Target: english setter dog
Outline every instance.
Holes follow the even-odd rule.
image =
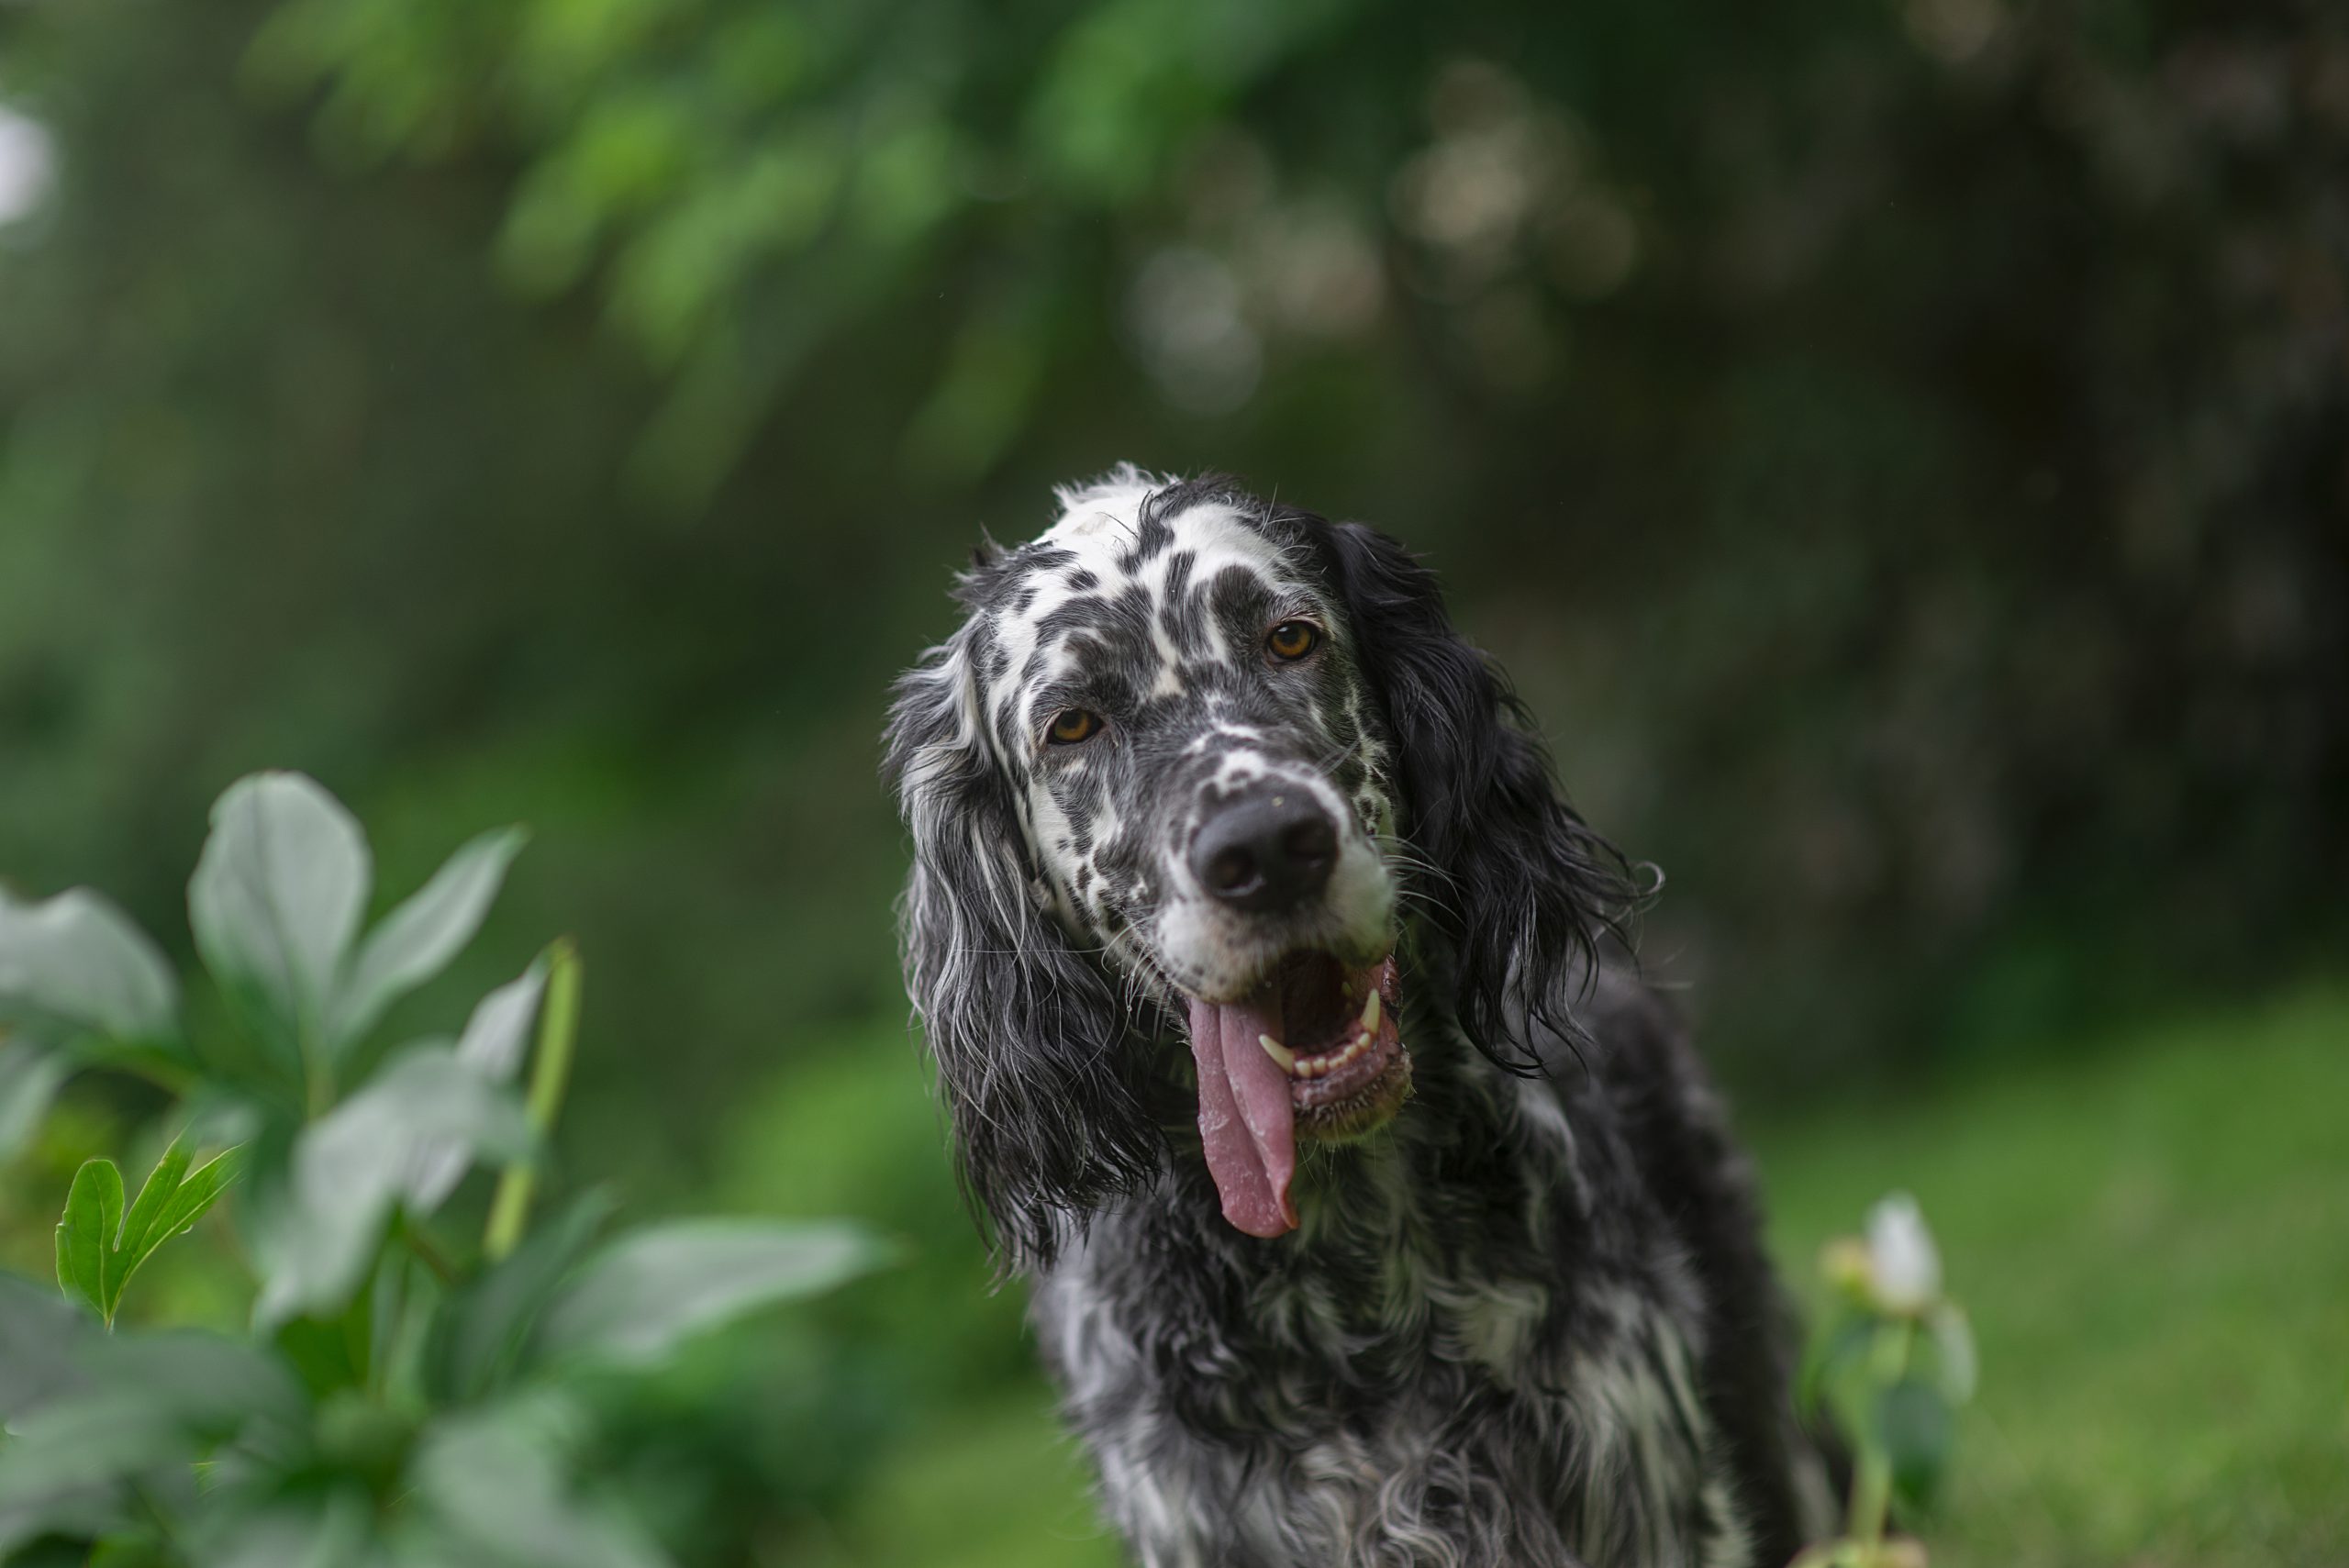
[[[1220,478],[1172,483],[1127,468],[1062,494],[1059,521],[1020,549],[983,549],[958,588],[968,619],[898,684],[887,755],[915,851],[904,916],[908,984],[934,1059],[965,1186],[1009,1267],[1033,1274],[1032,1320],[1112,1516],[1146,1568],[1777,1566],[1795,1555],[1825,1497],[1820,1464],[1792,1419],[1784,1355],[1789,1323],[1761,1245],[1750,1174],[1674,1016],[1629,972],[1614,931],[1635,900],[1625,863],[1567,805],[1503,677],[1452,628],[1432,574],[1384,534],[1255,498]]]

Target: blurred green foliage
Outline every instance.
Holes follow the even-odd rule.
[[[55,166],[46,199],[0,222],[0,877],[26,898],[88,882],[172,933],[207,800],[255,767],[315,773],[371,823],[383,885],[413,888],[478,824],[526,820],[539,837],[476,950],[389,1016],[406,1030],[507,979],[548,930],[575,929],[596,969],[577,1088],[548,1182],[624,1162],[629,1205],[863,1215],[910,1240],[913,1262],[773,1333],[724,1340],[601,1412],[689,1561],[1105,1562],[1002,1296],[956,1211],[894,974],[889,909],[904,852],[873,766],[886,681],[952,619],[941,590],[975,538],[1040,527],[1049,484],[1114,462],[1233,469],[1286,498],[1383,523],[1433,557],[1465,626],[1516,673],[1591,817],[1671,878],[1645,944],[1744,1103],[1779,1118],[1861,1078],[1917,1092],[2011,1071],[1915,1125],[1849,1108],[1774,1144],[1791,1236],[1820,1235],[1887,1186],[1920,1192],[2006,1381],[1983,1404],[2061,1497],[1961,1561],[2065,1562],[2066,1540],[2129,1550],[2165,1489],[2198,1499],[2163,1551],[2221,1562],[2236,1534],[2308,1561],[2340,1532],[2301,1492],[2208,1453],[2182,1476],[2171,1431],[2224,1425],[2165,1370],[2215,1389],[2253,1294],[2121,1304],[2144,1241],[2032,1208],[2108,1172],[2072,1101],[2284,1108],[2330,1084],[2305,1051],[2205,1084],[2114,1021],[2339,962],[2349,764],[2349,25],[2315,0],[2210,10],[2147,0],[1503,3],[758,5],[750,0],[28,0],[0,8],[0,108],[46,130]],[[2338,1235],[2272,1278],[2259,1240],[2308,1195],[2284,1165],[2206,1195],[2179,1173],[2265,1147],[2253,1109],[2210,1134],[2145,1109],[2162,1136],[2123,1162],[2210,1228],[2197,1264],[2298,1305],[2330,1279]],[[0,1257],[32,1273],[80,1161],[158,1156],[151,1094],[77,1087],[0,1186]],[[226,1323],[242,1275],[214,1249],[163,1250],[131,1292]],[[2300,1476],[2326,1418],[2260,1373],[2254,1451]],[[2165,1415],[2099,1426],[2099,1399]]]
[[[174,1137],[133,1200],[109,1158],[81,1164],[55,1229],[55,1293],[0,1272],[0,1562],[186,1568],[305,1563],[350,1568],[434,1568],[458,1561],[522,1568],[662,1568],[670,1562],[629,1495],[629,1420],[597,1421],[597,1398],[622,1403],[674,1370],[685,1346],[763,1307],[829,1290],[885,1261],[886,1250],[855,1224],[709,1218],[650,1226],[594,1248],[611,1205],[592,1193],[528,1229],[533,1162],[559,1111],[578,1029],[579,959],[565,944],[482,1000],[453,1045],[428,1039],[374,1053],[364,1047],[386,1002],[433,977],[472,940],[518,846],[513,833],[484,834],[362,937],[372,875],[365,835],[332,797],[298,774],[241,779],[221,798],[189,890],[190,918],[212,985],[234,1006],[233,1033],[184,1030],[176,980],[116,911],[83,891],[28,906],[0,903],[0,1013],[8,1046],[65,1065],[132,1072],[173,1094]],[[238,1257],[253,1275],[248,1335],[216,1332],[161,1315],[168,1329],[116,1330],[126,1285],[163,1243],[192,1229],[232,1184]],[[477,1246],[452,1236],[441,1211],[478,1161],[501,1168]],[[46,1118],[46,1094],[17,1120],[19,1135]],[[507,1086],[528,1061],[528,1106]],[[234,1143],[195,1166],[192,1147]]]
[[[2319,6],[2197,18],[2150,5],[1463,7],[1438,17],[1386,5],[780,7],[724,0],[548,0],[470,6],[243,0],[187,13],[95,0],[0,14],[0,95],[55,139],[56,189],[0,246],[0,865],[30,890],[86,874],[156,913],[199,802],[240,770],[302,765],[361,803],[395,856],[455,821],[527,818],[569,844],[515,918],[576,910],[592,945],[637,956],[602,1015],[624,1040],[665,1033],[667,1134],[686,1151],[745,1050],[788,1050],[894,1012],[885,905],[901,854],[870,765],[885,680],[949,620],[940,589],[974,538],[1036,528],[1047,482],[1124,458],[1234,467],[1286,495],[1380,520],[1434,554],[1470,628],[1519,673],[1591,814],[1674,881],[1650,947],[1740,1076],[1780,1090],[2076,1024],[2178,979],[2225,986],[2303,962],[2336,933],[2349,658],[2344,484],[2349,33]]]

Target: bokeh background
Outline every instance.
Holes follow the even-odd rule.
[[[571,930],[589,961],[587,1029],[558,1183],[611,1182],[630,1208],[861,1214],[909,1240],[909,1262],[817,1310],[724,1336],[629,1420],[640,1485],[694,1563],[1108,1564],[1022,1335],[957,1206],[895,973],[890,907],[905,850],[874,770],[887,680],[953,621],[943,588],[974,540],[1041,528],[1052,483],[1113,463],[1232,471],[1286,499],[1389,527],[1442,570],[1462,623],[1515,672],[1587,814],[1669,879],[1644,951],[1692,1015],[1761,1154],[1790,1276],[1888,1187],[1921,1195],[1987,1363],[1937,1563],[2334,1564],[2349,1558],[2349,19],[2319,0],[2205,8],[2145,0],[1594,0],[1593,5],[899,0],[0,0],[0,874],[28,895],[94,883],[185,951],[181,887],[217,791],[261,765],[311,771],[369,822],[393,894],[478,828],[524,820],[536,839],[470,968],[408,1007],[422,1028]],[[72,1165],[152,1107],[95,1082],[0,1186],[0,1261],[37,1273]],[[201,1313],[228,1287],[185,1264],[176,1305]]]

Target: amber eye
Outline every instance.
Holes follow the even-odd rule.
[[[1275,625],[1266,636],[1266,649],[1274,658],[1282,662],[1294,662],[1303,658],[1318,645],[1320,633],[1311,623],[1300,620],[1289,620]]]
[[[1080,743],[1093,737],[1102,728],[1102,721],[1098,716],[1087,710],[1070,708],[1062,710],[1054,716],[1048,728],[1048,740],[1052,744],[1065,745]]]

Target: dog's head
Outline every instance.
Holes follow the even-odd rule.
[[[1297,1138],[1344,1142],[1383,1126],[1404,1105],[1413,1073],[1405,1034],[1424,1026],[1496,1048],[1526,1018],[1564,1028],[1553,976],[1624,905],[1619,862],[1564,805],[1497,673],[1450,628],[1432,576],[1384,535],[1260,501],[1217,479],[1165,484],[1127,469],[1062,495],[1062,518],[1031,544],[981,555],[959,587],[968,620],[899,684],[889,758],[916,850],[905,919],[908,977],[950,1105],[964,1180],[1017,1262],[1047,1262],[1068,1224],[1152,1173],[1169,1151],[1167,1105],[1195,1095],[1201,1145],[1230,1221],[1268,1238],[1297,1223],[1290,1185]]]

